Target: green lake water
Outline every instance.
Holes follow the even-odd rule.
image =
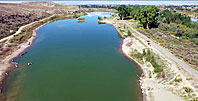
[[[87,20],[83,23],[78,23],[77,19],[61,20],[50,23],[40,28],[37,32],[37,37],[34,42],[32,46],[27,50],[27,54],[14,60],[19,63],[19,68],[13,69],[10,73],[6,81],[6,95],[7,101],[141,101],[141,94],[138,85],[137,81],[139,72],[137,66],[122,55],[119,48],[122,41],[122,39],[118,37],[118,33],[113,25],[107,24],[98,24],[97,19],[98,15],[108,15],[111,13],[105,12],[92,12],[86,16],[82,16]],[[34,64],[27,67],[27,62],[31,62]]]

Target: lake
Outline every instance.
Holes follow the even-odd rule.
[[[6,81],[6,95],[7,101],[141,101],[141,92],[137,81],[139,72],[137,66],[132,62],[123,56],[120,51],[120,45],[122,41],[113,25],[107,24],[98,24],[97,20],[98,16],[105,15],[109,15],[109,12],[92,12],[87,15],[81,17],[85,18],[85,22],[79,23],[78,24],[77,19],[71,19],[55,21],[44,26],[37,30],[37,36],[32,46],[28,49],[26,54],[22,57],[17,58],[13,61],[19,62],[19,68],[13,69],[10,73]],[[31,66],[26,65],[28,62],[32,62]]]

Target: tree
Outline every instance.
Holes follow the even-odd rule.
[[[132,6],[134,7],[130,7],[130,16],[134,19],[136,20],[138,18],[138,14],[140,10],[140,7],[138,6]]]
[[[130,8],[128,6],[124,5],[120,5],[117,10],[118,10],[118,15],[120,16],[120,20],[121,18],[122,20],[126,18],[126,17],[130,15],[129,10]]]
[[[142,7],[140,10],[140,11],[137,16],[138,16],[138,20],[141,21],[139,22],[143,24],[144,28],[152,28],[158,26],[158,19],[157,18],[159,14],[159,8],[155,6],[145,6],[147,7]]]
[[[169,24],[170,24],[172,16],[172,14],[169,10],[165,10],[160,13],[160,17],[161,17],[163,22]]]

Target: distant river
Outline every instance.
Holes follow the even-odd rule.
[[[40,28],[37,32],[37,37],[34,42],[32,46],[27,50],[27,54],[20,58],[14,60],[19,63],[19,68],[12,70],[8,77],[6,81],[6,86],[7,91],[6,93],[7,101],[140,101],[141,93],[137,81],[137,76],[139,73],[138,68],[130,61],[121,54],[120,50],[120,46],[122,39],[118,37],[118,33],[113,25],[107,24],[98,24],[97,17],[103,15],[109,15],[110,13],[101,12],[97,13],[93,12],[85,16],[80,16],[85,18],[87,20],[83,23],[78,23],[77,19],[61,20],[50,23]],[[32,62],[32,66],[27,66],[27,62]]]

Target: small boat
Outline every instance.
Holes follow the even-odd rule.
[[[29,61],[28,66],[32,65],[31,61],[30,63]]]

